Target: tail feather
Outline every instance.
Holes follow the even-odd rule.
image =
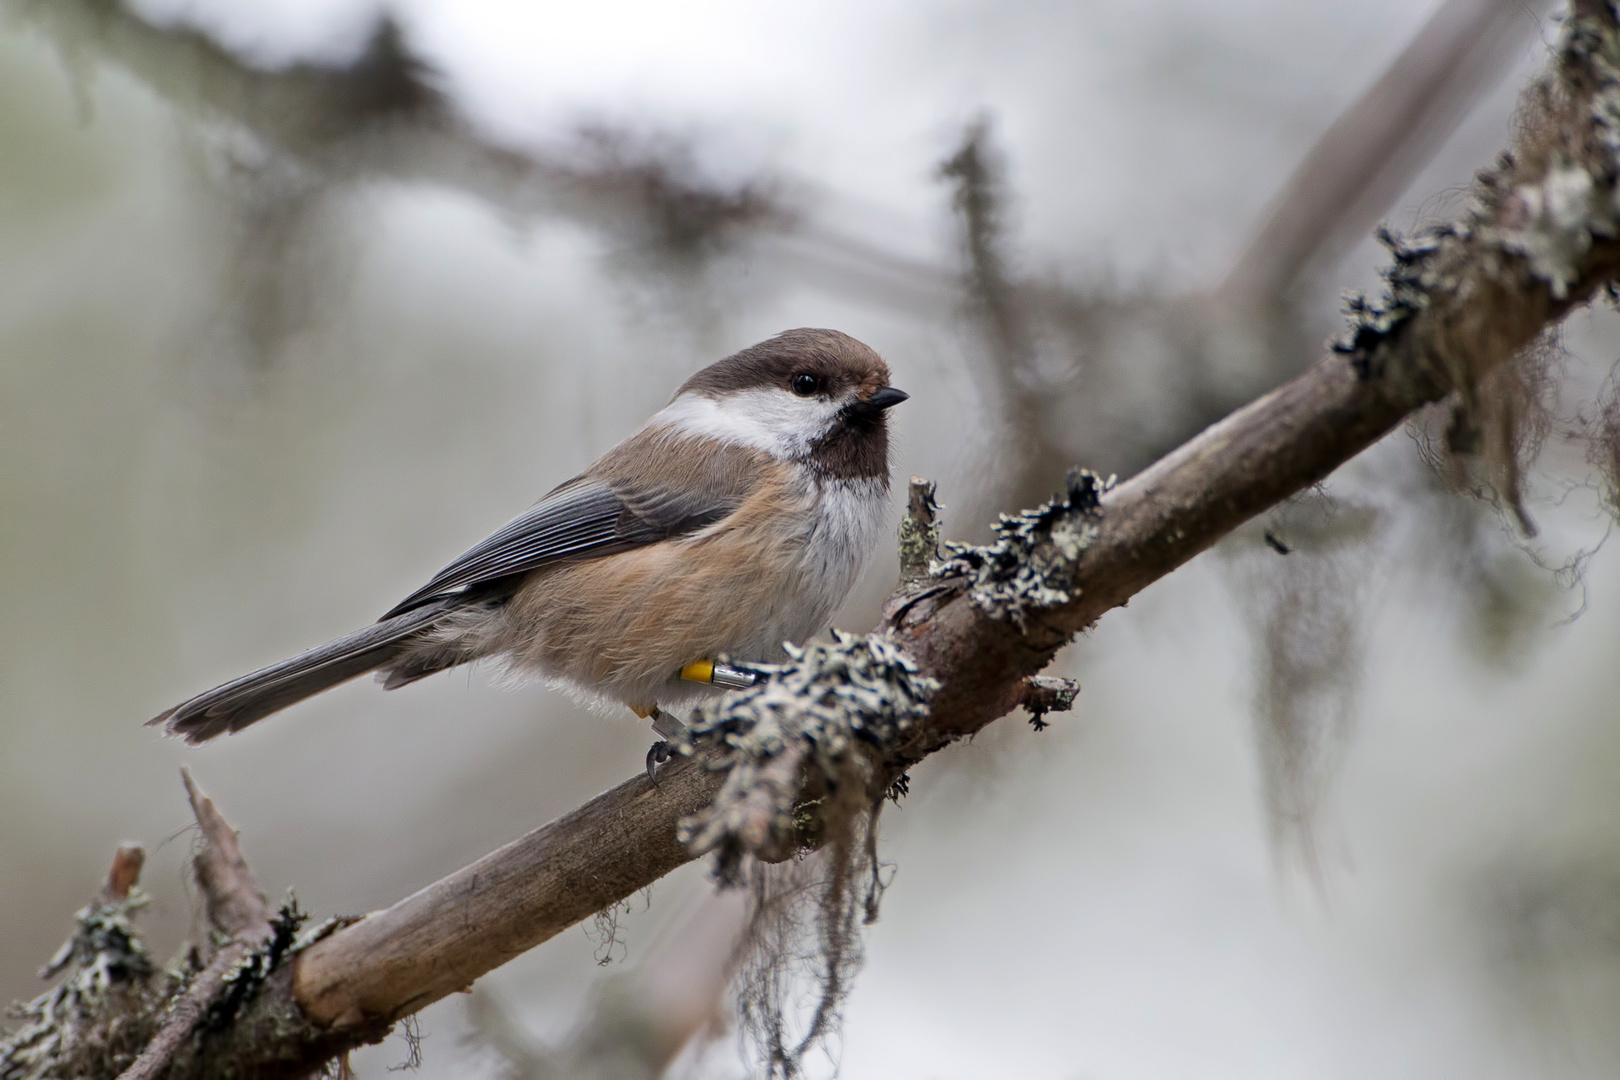
[[[167,735],[182,737],[188,744],[197,745],[227,733],[233,733],[292,704],[382,666],[399,656],[412,639],[456,605],[452,598],[384,620],[283,661],[244,675],[196,696],[148,721],[148,726],[163,725]]]

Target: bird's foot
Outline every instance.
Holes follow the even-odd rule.
[[[649,748],[646,759],[646,767],[649,780],[656,785],[657,775],[674,756],[673,740],[684,741],[688,734],[686,726],[674,715],[655,707],[649,712],[653,730],[660,738]]]

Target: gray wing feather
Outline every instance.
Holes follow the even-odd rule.
[[[558,488],[529,510],[453,561],[430,580],[383,616],[388,619],[439,598],[463,594],[477,586],[512,577],[564,559],[610,555],[701,529],[730,515],[742,502],[746,485],[736,482],[691,486],[644,478],[614,482],[580,476]]]
[[[473,586],[517,574],[551,561],[587,553],[604,554],[636,545],[632,537],[620,537],[620,520],[626,508],[609,486],[592,481],[574,480],[557,489],[532,508],[454,560],[424,585],[387,612],[382,618],[391,618],[440,596],[462,592]]]

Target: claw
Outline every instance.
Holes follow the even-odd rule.
[[[647,753],[646,760],[646,769],[649,780],[656,786],[657,782],[657,773],[665,767],[671,758],[672,754],[671,744],[666,740],[661,739],[652,744]]]
[[[688,734],[686,726],[673,714],[652,706],[646,713],[651,717],[653,733],[660,737],[648,750],[646,761],[648,779],[656,786],[656,776],[675,754],[672,740],[684,740]]]

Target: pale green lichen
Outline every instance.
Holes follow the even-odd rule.
[[[248,951],[225,973],[220,993],[200,1026],[206,1031],[220,1031],[226,1029],[246,1003],[255,997],[268,977],[295,949],[301,927],[309,917],[298,908],[295,898],[290,895],[271,923],[271,936],[258,947]]]
[[[79,929],[40,973],[46,978],[68,972],[62,983],[11,1012],[25,1024],[0,1044],[0,1080],[111,1080],[121,1074],[158,1032],[197,974],[196,959],[189,951],[181,969],[159,971],[142,944],[131,917],[148,902],[137,888],[123,900],[94,902],[78,913]],[[300,933],[305,918],[290,898],[273,920],[270,938],[232,965],[217,996],[193,1034],[174,1054],[169,1076],[203,1076],[217,1080],[257,1074],[263,1061],[306,1061],[323,1036],[309,1025],[286,995],[264,992],[269,979],[286,977],[288,958],[354,919],[332,919]]]
[[[1579,259],[1591,249],[1595,236],[1614,237],[1617,223],[1616,193],[1611,185],[1605,191],[1587,170],[1559,157],[1539,182],[1517,186],[1512,196],[1523,209],[1510,224],[1481,229],[1481,236],[1525,257],[1533,274],[1547,282],[1554,297],[1567,298],[1570,287],[1581,275]]]
[[[1101,497],[1113,484],[1113,478],[1102,479],[1085,469],[1073,470],[1067,475],[1064,491],[1040,506],[1014,515],[1002,515],[994,527],[999,539],[986,547],[947,541],[944,558],[931,564],[931,573],[939,579],[965,578],[968,595],[975,604],[995,618],[1008,619],[1024,629],[1031,613],[1066,604],[1079,595],[1072,578],[1076,561],[1096,536]]]
[[[900,583],[904,587],[911,587],[928,580],[930,564],[937,558],[940,536],[935,483],[912,477],[908,509],[899,526]]]
[[[1472,278],[1513,275],[1512,262],[1492,258],[1493,252],[1513,257],[1558,300],[1565,300],[1586,272],[1582,262],[1598,240],[1620,236],[1620,74],[1620,41],[1607,18],[1574,15],[1564,20],[1556,65],[1527,92],[1526,131],[1516,152],[1503,154],[1491,169],[1479,173],[1475,195],[1462,222],[1435,227],[1408,241],[1381,229],[1380,238],[1393,253],[1383,297],[1376,302],[1355,294],[1346,298],[1350,326],[1333,348],[1348,355],[1362,378],[1383,377],[1381,348],[1441,293],[1468,293]],[[1466,361],[1446,362],[1442,374],[1465,388],[1471,377]]]
[[[791,663],[760,667],[767,676],[758,685],[696,710],[690,722],[686,751],[702,746],[718,748],[708,766],[726,772],[726,780],[709,809],[682,822],[679,837],[694,854],[715,853],[717,876],[728,882],[738,881],[743,858],[761,845],[747,837],[750,821],[764,808],[771,814],[763,844],[778,853],[797,836],[816,833],[813,809],[795,814],[800,777],[773,775],[769,764],[791,749],[800,751],[831,793],[865,778],[865,751],[883,755],[912,724],[925,715],[937,682],[919,674],[913,662],[889,639],[878,634],[859,636],[833,631],[833,640],[789,649]]]
[[[125,898],[108,902],[94,902],[77,913],[78,929],[40,973],[46,979],[68,971],[65,980],[30,1002],[12,1007],[11,1014],[25,1023],[0,1044],[0,1080],[75,1080],[79,1078],[114,1077],[131,1063],[157,1028],[159,1007],[181,979],[157,972],[134,927],[132,916],[148,903],[143,893],[133,888]]]

